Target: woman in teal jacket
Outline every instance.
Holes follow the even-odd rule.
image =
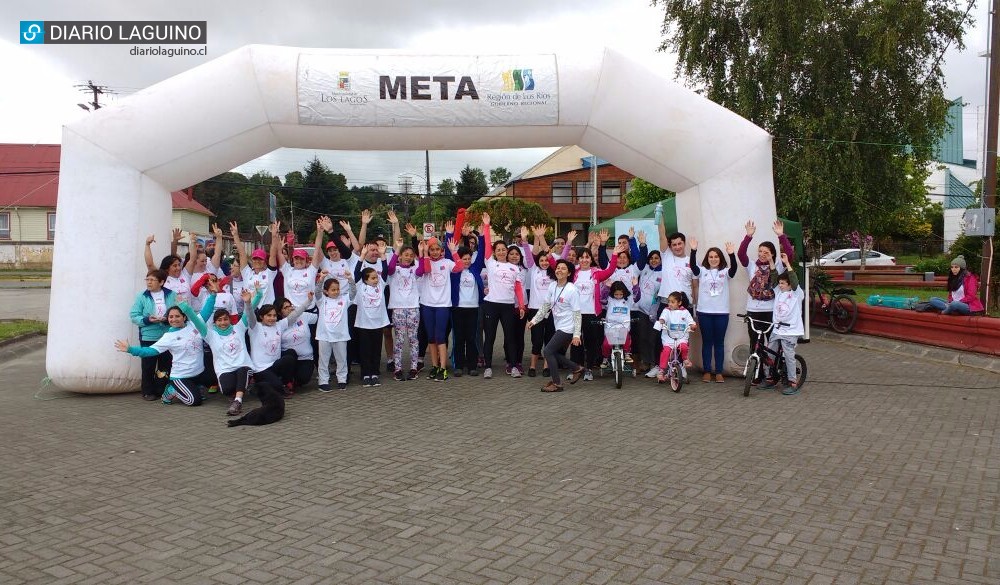
[[[167,311],[178,303],[175,295],[172,290],[162,287],[167,277],[166,272],[162,270],[150,270],[146,276],[146,290],[139,294],[130,311],[130,319],[139,329],[140,347],[148,347],[158,341],[169,328],[167,321]],[[171,355],[166,352],[152,357],[143,357],[141,361],[141,386],[143,399],[149,401],[159,400],[167,384],[166,377],[158,378],[156,372],[168,372],[171,365]]]

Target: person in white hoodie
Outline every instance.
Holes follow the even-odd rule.
[[[787,395],[798,394],[799,390],[796,368],[795,352],[798,338],[804,334],[802,315],[804,292],[798,285],[798,280],[794,270],[788,270],[778,273],[772,261],[770,281],[774,286],[774,295],[773,317],[774,327],[767,345],[770,350],[776,352],[780,345],[786,368],[788,386],[781,393]],[[779,383],[774,366],[772,364],[770,375],[761,388],[773,388]],[[790,264],[787,254],[781,253],[781,259],[786,268]]]

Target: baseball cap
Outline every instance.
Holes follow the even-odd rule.
[[[308,254],[305,250],[299,249],[297,249],[293,251],[292,256],[294,258],[308,258]]]
[[[267,253],[262,249],[257,249],[252,252],[251,258],[265,260],[267,257]]]

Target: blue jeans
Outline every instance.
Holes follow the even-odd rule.
[[[723,372],[725,361],[725,351],[724,342],[729,320],[729,314],[720,314],[697,312],[698,321],[702,339],[702,371],[718,374]],[[715,360],[713,369],[712,362],[713,354]]]
[[[947,302],[946,300],[936,297],[931,297],[928,301],[933,307],[939,310],[944,314],[970,315],[971,311],[968,304],[958,301]]]

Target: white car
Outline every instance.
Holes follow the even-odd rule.
[[[832,251],[822,256],[819,260],[819,266],[840,267],[859,267],[861,264],[861,253],[860,249],[854,248],[852,249],[840,249]],[[877,251],[872,250],[867,252],[866,262],[866,266],[888,266],[895,265],[895,258]]]

